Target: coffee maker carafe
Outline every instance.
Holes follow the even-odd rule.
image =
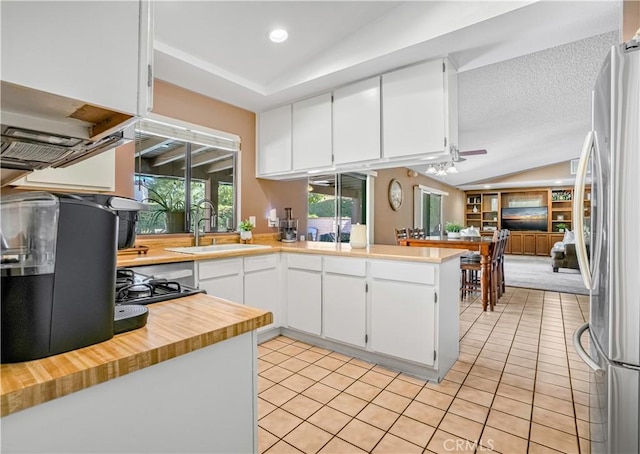
[[[283,242],[292,243],[297,241],[298,220],[292,218],[292,208],[285,208],[285,219],[280,219],[281,241]]]

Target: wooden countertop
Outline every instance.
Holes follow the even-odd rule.
[[[157,245],[149,249],[148,254],[118,256],[117,266],[140,266],[144,265],[223,258],[281,252],[330,255],[349,257],[435,263],[441,263],[458,257],[469,251],[460,249],[442,248],[412,247],[389,245],[371,245],[366,248],[353,248],[347,243],[302,242],[292,243],[270,242],[258,242],[254,244],[264,244],[272,247],[268,249],[217,252],[208,254],[187,254],[168,251],[164,250],[164,246]]]
[[[149,305],[148,321],[145,327],[115,336],[108,341],[50,357],[21,363],[0,365],[0,393],[1,417],[124,375],[233,337],[272,323],[272,313],[201,294],[190,296]]]

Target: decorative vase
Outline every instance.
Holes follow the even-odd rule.
[[[181,210],[177,211],[165,212],[166,220],[166,233],[180,233],[185,232],[185,210]]]
[[[252,238],[252,232],[250,231],[240,231],[240,239],[246,241],[253,239]]]
[[[447,234],[448,238],[457,239],[461,238],[461,236],[460,232],[447,232]]]

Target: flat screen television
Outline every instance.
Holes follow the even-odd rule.
[[[513,208],[502,208],[501,215],[502,218],[501,223],[502,228],[517,231],[547,231],[547,225],[548,211],[547,207],[515,207]]]

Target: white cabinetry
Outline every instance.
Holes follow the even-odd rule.
[[[149,1],[104,2],[69,2],[62,5],[58,2],[17,2],[2,3],[2,81],[70,98],[127,114],[145,115],[151,108],[152,21]]]
[[[371,325],[371,346],[374,351],[417,362],[428,365],[434,365],[436,348],[435,341],[436,337],[435,310],[436,279],[437,269],[433,264],[408,264],[386,261],[376,261],[371,263],[372,284]]]
[[[111,192],[115,190],[115,156],[116,150],[112,149],[73,165],[63,168],[36,170],[11,183],[14,186],[29,188],[42,188],[62,190],[74,190],[78,191],[89,190],[100,192]]]
[[[324,262],[323,295],[323,333],[326,337],[361,347],[366,347],[366,260],[357,259],[326,257]]]
[[[244,299],[243,290],[243,263],[242,258],[232,258],[230,259],[224,259],[201,261],[196,261],[196,272],[198,288],[204,289],[209,295],[229,300],[230,301],[242,304]]]
[[[257,172],[258,176],[290,171],[292,168],[292,123],[292,118],[291,105],[287,105],[282,107],[261,113],[258,118],[258,150],[257,163],[258,167]]]
[[[281,326],[281,292],[279,266],[279,254],[269,254],[267,255],[253,256],[244,258],[244,304],[272,312],[273,316],[273,324],[258,329],[258,332],[269,330]]]
[[[286,289],[287,311],[287,325],[292,328],[316,335],[321,335],[322,296],[322,257],[313,255],[293,254],[286,254]]]
[[[333,151],[335,164],[342,164],[373,160],[381,158],[380,137],[380,77],[374,77],[333,91]]]
[[[293,120],[292,134],[293,164],[293,170],[304,170],[324,167],[332,165],[331,114],[331,93],[321,95],[293,104],[292,110]]]
[[[447,59],[431,61],[382,75],[383,157],[390,158],[412,156],[446,151],[452,142],[449,129],[457,129],[457,121],[453,125],[448,115],[457,115],[457,99],[455,87],[449,87],[455,80],[455,70]]]

